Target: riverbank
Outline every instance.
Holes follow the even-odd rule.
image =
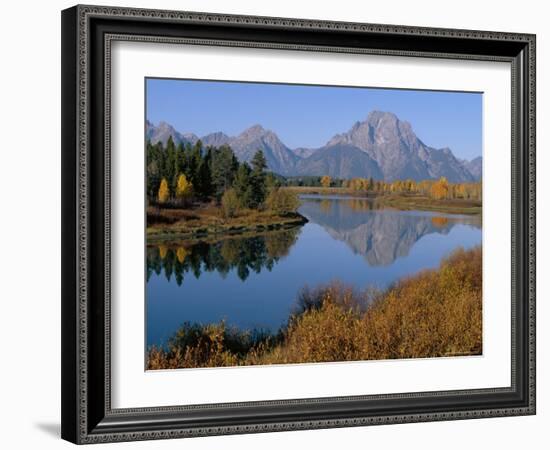
[[[334,187],[308,186],[288,186],[281,188],[295,193],[299,195],[313,194],[320,195],[333,195],[350,196],[366,198],[374,198],[375,194],[362,191],[358,191],[350,188]]]
[[[209,325],[185,324],[174,334],[166,349],[150,347],[147,357],[148,370],[182,368],[366,360],[438,357],[477,355],[482,353],[482,257],[481,246],[467,251],[460,249],[442,261],[438,269],[422,271],[416,275],[404,278],[383,292],[370,291],[356,292],[350,288],[335,283],[301,293],[294,312],[285,327],[273,334],[257,331],[244,331],[228,327],[223,322]]]
[[[478,201],[463,199],[444,199],[438,200],[427,197],[414,195],[409,196],[388,194],[379,196],[374,198],[374,205],[380,207],[393,208],[403,210],[419,210],[439,212],[453,214],[466,214],[470,215],[481,214],[482,210],[482,203]]]
[[[284,187],[286,189],[299,195],[329,195],[350,196],[372,200],[374,207],[381,208],[390,208],[406,210],[421,210],[448,213],[451,214],[480,214],[482,211],[482,201],[466,199],[436,199],[418,194],[413,194],[375,193],[355,190],[347,188],[326,187]]]
[[[307,223],[307,219],[298,213],[277,214],[272,211],[242,210],[234,217],[228,218],[224,217],[219,207],[208,205],[204,205],[191,209],[178,208],[164,209],[148,208],[147,213],[148,224],[147,229],[147,239],[148,243],[161,240],[170,240],[183,239],[190,240],[207,237],[219,237],[224,235],[247,234],[260,233],[266,231],[293,228]]]

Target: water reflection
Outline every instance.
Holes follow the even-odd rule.
[[[178,286],[181,286],[184,280],[185,274],[190,273],[198,280],[203,272],[218,272],[224,279],[231,270],[235,269],[239,279],[244,281],[249,277],[251,272],[259,274],[263,269],[271,271],[273,267],[280,259],[288,254],[291,247],[295,243],[300,232],[300,227],[288,230],[274,231],[267,234],[244,238],[236,237],[231,237],[212,243],[183,241],[176,243],[164,243],[147,246],[147,282],[153,273],[161,276],[162,272],[168,282],[173,277]]]
[[[309,196],[304,199],[300,212],[311,221],[320,225],[335,239],[345,242],[354,253],[363,255],[371,266],[384,266],[392,264],[397,258],[407,256],[415,243],[424,236],[434,233],[447,234],[456,224],[466,224],[481,229],[481,217],[477,215],[470,216],[464,215],[448,215],[437,213],[410,211],[403,211],[376,208],[372,201],[359,198],[339,199],[333,198],[329,199]]]
[[[383,288],[399,279],[424,269],[437,267],[442,258],[458,247],[470,248],[481,243],[481,217],[424,212],[376,209],[372,202],[355,198],[305,198],[299,211],[310,220],[304,227],[281,231],[266,231],[263,235],[247,236],[241,235],[216,239],[149,244],[147,251],[147,346],[165,342],[184,322],[208,324],[225,320],[227,324],[242,329],[255,329],[276,330],[287,321],[290,313],[294,310],[298,293],[306,286],[315,287],[336,280],[359,289],[371,286]]]
[[[363,255],[370,266],[386,266],[391,264],[398,258],[407,256],[417,241],[428,234],[437,233],[446,235],[456,224],[465,224],[481,229],[481,216],[449,215],[441,215],[435,213],[399,211],[388,209],[375,209],[371,201],[356,198],[342,200],[306,197],[299,211],[312,222],[322,226],[332,238],[344,242],[356,254]],[[163,273],[167,281],[174,279],[178,286],[182,285],[186,273],[190,273],[197,279],[205,272],[218,272],[224,279],[233,268],[240,280],[244,281],[249,277],[251,272],[259,273],[264,269],[270,271],[279,259],[287,255],[298,238],[302,228],[298,227],[290,230],[272,231],[263,235],[248,237],[235,236],[214,242],[200,242],[185,241],[147,246],[147,281],[153,272],[159,275]]]

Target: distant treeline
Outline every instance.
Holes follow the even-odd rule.
[[[444,176],[437,180],[429,180],[417,181],[410,179],[388,182],[371,178],[335,179],[327,175],[315,177],[311,176],[305,177],[290,177],[285,180],[285,186],[321,187],[328,188],[330,187],[352,189],[351,190],[360,192],[382,194],[387,193],[410,194],[419,194],[438,199],[457,199],[482,200],[482,182],[458,183],[450,183]]]
[[[165,144],[147,142],[147,196],[149,205],[185,205],[195,200],[204,201],[214,200],[222,205],[226,214],[230,216],[236,214],[239,209],[259,209],[273,205],[284,205],[284,212],[291,211],[296,205],[295,198],[287,198],[290,194],[281,192],[276,188],[284,186],[327,187],[346,188],[350,190],[377,193],[421,194],[437,199],[459,199],[482,200],[482,182],[462,183],[450,183],[444,176],[437,180],[416,181],[411,179],[388,182],[371,178],[334,179],[329,176],[313,176],[285,177],[267,172],[267,162],[262,151],[258,150],[250,162],[239,162],[230,146],[226,145],[204,147],[200,139],[193,145],[175,144],[171,136]]]

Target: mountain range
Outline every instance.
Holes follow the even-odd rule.
[[[444,176],[451,182],[468,182],[482,179],[482,158],[478,157],[470,161],[456,158],[449,148],[436,149],[426,145],[417,137],[409,123],[401,120],[391,112],[371,111],[365,121],[355,123],[348,131],[334,136],[321,148],[303,148],[292,149],[285,145],[273,131],[265,129],[260,125],[254,125],[236,136],[229,136],[220,131],[200,137],[192,133],[182,133],[166,122],[160,122],[157,126],[146,120],[146,138],[154,144],[158,142],[165,144],[171,135],[176,144],[194,144],[200,139],[205,146],[230,145],[239,161],[250,161],[257,150],[261,149],[266,157],[269,170],[285,176],[315,176],[328,175],[335,178],[369,177],[391,181],[398,179],[413,179],[417,181],[425,179],[436,179]]]

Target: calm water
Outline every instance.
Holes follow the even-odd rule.
[[[374,210],[371,203],[364,199],[337,197],[303,196],[300,211],[310,222],[293,230],[268,232],[264,235],[250,238],[233,237],[212,243],[191,244],[185,241],[175,244],[154,246],[147,249],[147,345],[163,345],[183,322],[211,323],[225,320],[227,324],[245,329],[262,328],[274,331],[285,323],[295,304],[297,293],[306,285],[311,287],[337,280],[361,289],[371,285],[382,288],[401,277],[415,273],[425,268],[437,267],[442,257],[458,247],[470,248],[481,243],[481,220],[479,216],[456,215],[416,211]]]

